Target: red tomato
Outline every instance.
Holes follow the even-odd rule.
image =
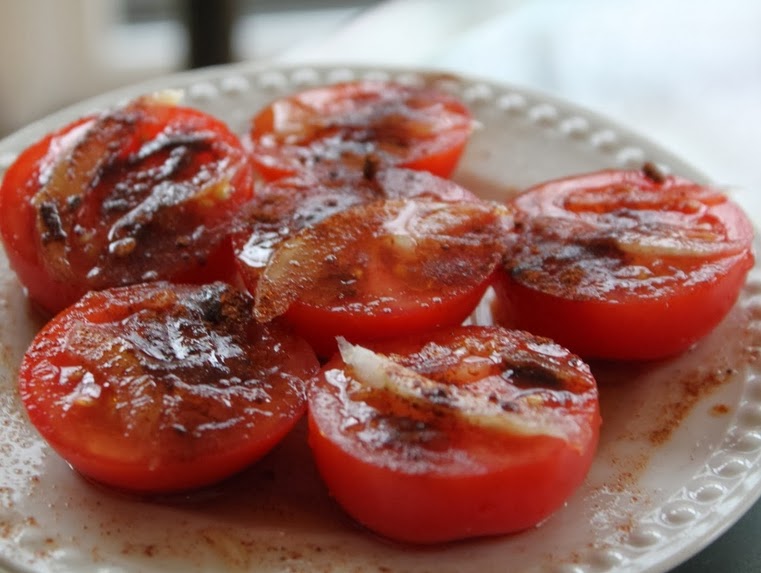
[[[389,342],[366,349],[342,343],[341,354],[325,365],[315,384],[309,388],[309,441],[320,473],[336,501],[354,518],[372,530],[393,539],[417,543],[432,543],[477,536],[509,533],[532,527],[558,509],[582,482],[592,462],[598,439],[600,421],[596,384],[586,364],[551,341],[523,332],[491,327],[459,327],[411,339]]]
[[[732,307],[754,261],[751,249],[753,227],[741,209],[716,190],[676,177],[663,177],[648,168],[642,171],[606,171],[543,183],[514,199],[519,238],[506,259],[506,271],[496,290],[505,307],[505,323],[547,336],[585,357],[617,359],[653,359],[681,353],[713,329]]]
[[[253,175],[238,138],[221,122],[196,110],[172,105],[153,98],[143,98],[117,109],[72,123],[26,149],[6,173],[0,192],[0,231],[11,263],[32,301],[50,313],[57,312],[91,290],[163,278],[179,282],[208,282],[233,276],[235,262],[226,236],[228,224],[239,205],[251,198]]]
[[[272,180],[318,166],[347,165],[361,171],[369,159],[380,167],[396,166],[428,171],[446,178],[454,170],[472,129],[471,117],[466,107],[454,97],[427,87],[410,87],[391,82],[371,81],[359,81],[311,89],[275,101],[253,118],[250,134],[255,166],[264,179]]]
[[[22,362],[19,375],[20,394],[31,421],[52,447],[77,470],[96,481],[135,492],[170,492],[204,486],[233,474],[264,455],[289,431],[306,410],[305,381],[320,368],[309,346],[275,324],[260,325],[251,318],[251,297],[221,282],[202,286],[182,286],[159,282],[92,292],[48,323],[33,341]]]
[[[390,338],[442,326],[457,326],[471,313],[492,281],[504,249],[503,241],[513,222],[504,206],[484,202],[452,203],[410,199],[381,201],[354,207],[336,214],[311,227],[303,229],[280,244],[259,279],[255,293],[256,302],[255,313],[260,320],[267,320],[282,314],[322,357],[333,352],[337,334],[356,341]]]
[[[332,215],[354,206],[384,199],[415,198],[428,198],[447,202],[478,201],[477,197],[452,181],[437,177],[429,173],[403,169],[390,168],[371,173],[355,174],[342,171],[313,173],[306,172],[294,177],[284,178],[260,187],[251,202],[245,206],[239,218],[242,229],[233,234],[232,240],[241,277],[250,292],[255,292],[258,279],[278,246],[283,240],[304,228],[312,226]]]

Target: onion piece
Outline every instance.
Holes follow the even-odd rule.
[[[505,410],[498,404],[468,391],[466,386],[459,386],[438,382],[422,375],[380,354],[358,345],[351,344],[342,337],[337,337],[338,349],[343,360],[352,370],[356,381],[369,388],[389,392],[403,399],[429,410],[443,412],[471,426],[490,429],[502,433],[516,436],[546,436],[568,441],[569,431],[557,416],[543,416],[544,401],[539,394],[528,394],[515,398],[516,411]],[[531,410],[531,414],[527,416],[520,414],[525,410]]]

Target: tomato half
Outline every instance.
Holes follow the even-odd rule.
[[[31,421],[49,444],[79,472],[101,483],[136,492],[171,492],[204,486],[231,475],[264,455],[289,431],[306,410],[305,380],[314,375],[320,366],[308,345],[276,324],[260,325],[251,318],[251,297],[221,282],[198,287],[157,282],[92,292],[48,323],[35,338],[20,364],[19,391]]]
[[[341,353],[326,364],[309,392],[309,440],[319,471],[332,495],[351,516],[375,532],[404,542],[429,543],[518,531],[534,526],[553,512],[581,485],[590,467],[598,440],[600,422],[596,383],[588,368],[581,360],[548,339],[495,327],[459,327],[363,348],[341,343]]]
[[[252,120],[250,135],[255,166],[262,177],[270,180],[323,166],[343,165],[361,171],[369,158],[380,167],[396,166],[429,171],[446,178],[454,170],[472,129],[472,120],[467,108],[456,98],[428,87],[415,87],[380,81],[357,81],[310,89],[275,101],[258,113]]]
[[[716,190],[674,176],[664,177],[649,168],[639,171],[607,171],[572,177],[541,184],[517,197],[513,202],[519,239],[506,257],[506,271],[496,289],[504,308],[504,323],[549,337],[585,357],[617,359],[654,359],[681,353],[713,329],[732,307],[753,263],[752,245],[753,227],[741,209]]]
[[[183,282],[206,282],[233,277],[235,266],[227,235],[229,222],[240,205],[252,196],[253,174],[240,141],[222,122],[197,110],[174,105],[157,97],[145,97],[97,116],[79,120],[46,137],[24,151],[6,173],[0,192],[0,230],[10,262],[33,302],[49,313],[57,312],[90,290],[161,279]]]
[[[282,315],[309,341],[321,356],[329,355],[335,350],[335,337],[341,335],[355,342],[389,338],[442,326],[458,325],[471,313],[491,283],[504,250],[503,239],[511,230],[512,218],[503,206],[485,202],[453,203],[411,199],[381,201],[354,207],[336,214],[311,227],[303,229],[280,244],[259,279],[255,293],[257,318],[264,321]]]
[[[344,171],[334,171],[304,172],[298,176],[283,178],[259,187],[255,196],[243,209],[238,217],[240,229],[233,234],[232,241],[241,278],[250,292],[254,292],[260,275],[280,243],[300,230],[314,225],[332,215],[354,206],[385,199],[416,198],[427,198],[447,202],[478,201],[477,197],[454,182],[423,172],[406,169],[390,168],[371,172],[355,173]]]

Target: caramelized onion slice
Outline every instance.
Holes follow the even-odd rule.
[[[511,401],[512,409],[508,410],[478,394],[468,391],[468,386],[442,383],[431,379],[390,359],[386,356],[338,338],[338,346],[342,359],[352,370],[356,381],[370,389],[388,392],[419,407],[440,412],[445,415],[452,416],[469,425],[517,436],[548,436],[567,441],[570,434],[568,423],[544,407],[544,399],[541,394],[529,393],[518,393]]]

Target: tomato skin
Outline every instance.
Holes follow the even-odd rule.
[[[413,305],[394,309],[389,313],[374,312],[372,308],[335,307],[331,308],[298,300],[293,302],[283,316],[301,336],[308,340],[319,356],[324,357],[330,356],[336,349],[335,337],[342,336],[353,341],[372,341],[417,334],[441,327],[460,325],[474,310],[482,298],[488,287],[495,283],[497,275],[496,271],[486,275],[482,280],[465,288],[454,288],[447,292],[443,292],[438,302]]]
[[[19,373],[19,393],[32,423],[51,447],[82,474],[98,482],[132,492],[163,493],[198,488],[226,478],[260,458],[279,442],[303,415],[306,406],[305,383],[320,367],[310,347],[278,324],[259,325],[250,317],[250,297],[221,282],[203,286],[175,285],[159,282],[91,292],[76,304],[55,317],[38,333],[23,359]]]
[[[670,357],[685,351],[713,330],[732,308],[745,281],[750,264],[746,256],[738,256],[714,265],[715,280],[698,284],[667,295],[667,303],[662,297],[621,302],[572,300],[555,297],[529,287],[511,278],[509,274],[501,272],[494,286],[502,306],[497,312],[501,315],[500,322],[544,335],[573,350],[581,356],[593,358],[609,358],[621,360],[647,360]]]
[[[394,540],[420,544],[515,532],[534,526],[560,507],[582,482],[592,462],[599,434],[599,408],[594,380],[586,367],[575,361],[570,371],[575,383],[573,406],[559,414],[573,419],[568,441],[545,435],[526,436],[493,434],[489,430],[465,428],[427,416],[418,409],[389,410],[379,405],[395,402],[364,397],[354,384],[352,374],[340,357],[333,357],[309,392],[309,442],[322,478],[339,504],[353,517],[372,530]],[[462,360],[476,356],[489,359],[497,354],[507,362],[499,367],[507,369],[515,354],[525,352],[526,345],[550,343],[545,339],[492,327],[463,327],[418,337],[371,345],[374,350],[389,354],[409,368],[454,385],[464,384],[453,373],[466,363],[454,360],[456,351]],[[574,360],[568,352],[559,360],[568,365]],[[558,356],[558,346],[551,345]]]
[[[36,245],[33,231],[37,214],[29,199],[38,191],[41,171],[49,166],[61,145],[57,143],[69,135],[82,130],[91,122],[93,118],[83,118],[47,135],[23,151],[5,173],[0,188],[0,233],[10,265],[29,294],[34,304],[47,314],[53,313],[64,307],[62,300],[73,301],[79,296],[78,289],[68,281],[60,281],[50,277],[43,267]]]
[[[369,529],[391,539],[414,544],[432,544],[475,537],[513,533],[533,527],[552,514],[567,500],[568,494],[578,488],[587,473],[587,469],[568,471],[568,468],[589,468],[596,448],[589,448],[580,456],[549,440],[537,440],[525,446],[535,453],[537,463],[527,461],[519,467],[504,471],[470,475],[436,476],[425,474],[409,474],[359,461],[321,434],[321,427],[309,416],[310,441],[320,472],[332,495],[345,511]],[[526,492],[523,496],[507,492]]]
[[[257,319],[263,320],[282,315],[324,357],[335,351],[335,335],[341,335],[355,342],[391,338],[442,326],[458,326],[474,309],[493,279],[504,249],[503,241],[513,222],[508,210],[499,205],[485,202],[454,203],[411,199],[379,201],[342,211],[288,238],[277,249],[257,282],[255,294]]]
[[[709,188],[675,177],[661,177],[638,171],[605,171],[543,183],[521,194],[512,203],[516,211],[518,239],[495,286],[500,323],[550,337],[585,358],[644,360],[664,358],[683,352],[714,329],[734,305],[753,261],[751,224],[739,207]],[[656,245],[639,247],[638,240]],[[648,238],[650,228],[655,239]]]
[[[334,168],[337,164],[361,172],[368,157],[382,167],[394,166],[426,171],[447,178],[456,167],[472,128],[471,114],[460,101],[449,95],[429,88],[410,87],[392,82],[357,81],[310,89],[275,101],[256,115],[252,120],[250,134],[253,160],[258,173],[266,180],[270,181],[309,169]]]
[[[80,298],[87,291],[151,280],[201,283],[234,278],[234,259],[226,229],[237,207],[253,195],[253,173],[239,139],[222,122],[199,111],[147,97],[95,116],[80,119],[46,136],[22,152],[6,174],[0,189],[0,231],[11,265],[27,291],[31,302],[49,314],[54,314]]]
[[[314,226],[326,218],[355,206],[381,200],[415,198],[455,203],[480,201],[474,194],[450,180],[440,178],[426,172],[395,168],[390,168],[366,173],[357,173],[344,170],[308,172],[292,177],[283,178],[259,187],[254,198],[242,208],[238,223],[241,228],[231,235],[239,274],[249,292],[255,293],[258,280],[279,244],[302,229]]]

